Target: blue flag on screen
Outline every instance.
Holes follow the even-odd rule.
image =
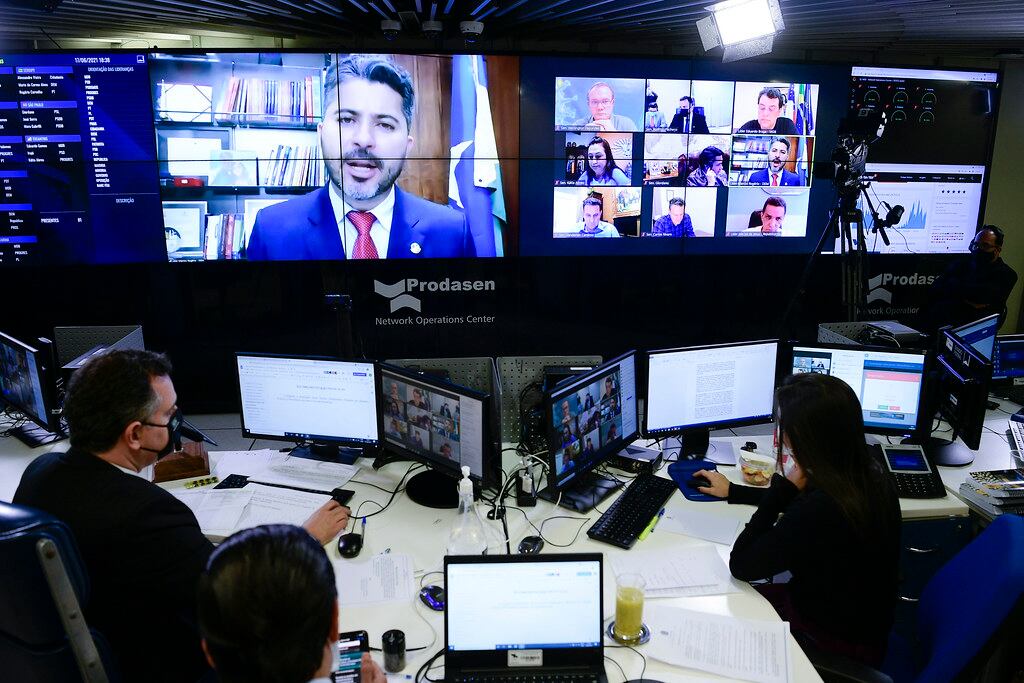
[[[449,187],[449,205],[465,212],[473,238],[477,256],[503,256],[502,233],[507,222],[496,142],[488,97],[485,58],[479,55],[455,55],[453,61],[451,127],[451,153]]]

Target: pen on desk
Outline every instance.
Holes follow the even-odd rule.
[[[656,516],[651,521],[647,526],[638,536],[638,540],[644,540],[648,535],[654,531],[654,529],[664,514],[666,508],[662,508]]]
[[[219,482],[219,478],[216,476],[212,476],[206,478],[200,479],[186,483],[184,488],[193,488],[214,484]]]

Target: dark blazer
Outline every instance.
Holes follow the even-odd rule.
[[[327,185],[303,196],[265,208],[258,213],[246,252],[248,260],[329,260],[346,258]],[[442,206],[405,192],[395,186],[395,202],[387,258],[418,258],[475,256],[475,250],[468,224],[463,214],[447,206]]]
[[[788,135],[799,135],[795,123],[787,117],[778,117],[774,128],[766,130],[761,128],[759,123],[756,118],[747,122],[734,132],[738,133],[765,134]]]
[[[709,134],[709,130],[706,122],[706,118],[703,114],[695,112],[691,112],[691,122],[690,133],[699,134]],[[682,131],[685,124],[685,117],[680,113],[676,113],[667,128],[680,132]]]
[[[88,453],[71,448],[67,453],[47,453],[34,460],[25,471],[12,502],[44,510],[68,524],[76,539],[93,589],[85,612],[87,621],[108,639],[125,681],[195,681],[208,670],[201,650],[195,619],[196,583],[213,548],[204,536],[192,512],[163,488],[125,472]]]
[[[748,179],[748,183],[752,185],[756,184],[763,185],[767,185],[771,182],[768,169],[764,168],[751,174]],[[780,186],[800,186],[799,175],[791,172],[783,168],[780,180]]]

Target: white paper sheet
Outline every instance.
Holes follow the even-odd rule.
[[[339,603],[342,607],[384,602],[399,602],[411,600],[415,591],[413,576],[413,564],[410,556],[395,553],[373,555],[368,561],[362,562],[341,561],[335,563],[336,582],[339,596]]]
[[[720,583],[723,563],[716,550],[712,546],[701,545],[677,549],[669,552],[659,551],[636,551],[610,559],[610,563],[615,574],[630,573],[640,574],[644,578],[646,585],[645,592],[696,586],[706,586]]]
[[[694,509],[694,504],[683,507],[666,508],[666,511],[657,527],[658,532],[666,531],[726,545],[731,545],[736,539],[741,522],[739,520]]]
[[[225,538],[239,528],[239,523],[254,494],[250,486],[240,489],[215,489],[211,488],[189,489],[175,489],[171,491],[173,495],[186,504],[194,513],[203,533],[211,538]]]
[[[739,582],[733,579],[727,565],[729,549],[719,546],[701,545],[690,549],[699,555],[706,553],[707,557],[702,560],[707,562],[709,567],[713,567],[717,578],[716,582],[712,584],[696,586],[689,586],[645,591],[645,597],[652,598],[690,597],[710,595],[721,595],[741,592],[742,588]],[[714,556],[718,556],[716,562]]]
[[[263,468],[250,474],[250,480],[265,483],[296,487],[329,493],[336,487],[340,487],[352,479],[358,470],[357,466],[317,461],[304,458],[291,457],[282,453],[274,453]]]
[[[242,529],[265,524],[292,524],[301,526],[306,519],[317,509],[330,500],[330,496],[250,483],[244,489],[253,489],[254,494],[239,522],[238,528]]]
[[[781,621],[759,621],[709,614],[662,605],[652,605],[645,615],[645,620],[652,630],[652,639],[646,650],[650,656],[673,665],[694,668],[725,676],[762,683],[786,683],[790,678],[791,663],[789,641],[789,623]]]

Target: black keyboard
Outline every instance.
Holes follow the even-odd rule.
[[[451,679],[453,683],[598,683],[599,677],[593,674],[576,674],[557,672],[548,673],[542,672],[531,672],[515,674],[510,673],[504,674],[492,674],[466,675],[456,676]]]
[[[678,490],[674,481],[647,473],[640,473],[613,504],[587,531],[588,536],[596,540],[627,549],[631,548],[638,536],[658,514],[673,493]]]

